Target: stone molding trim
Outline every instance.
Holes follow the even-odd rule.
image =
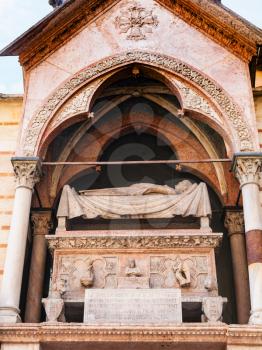
[[[64,234],[46,236],[49,248],[51,252],[56,249],[136,249],[140,248],[147,249],[164,248],[168,249],[181,248],[193,248],[197,247],[210,248],[215,248],[219,246],[222,240],[223,234],[215,233],[204,233],[200,231],[200,233],[193,235],[189,234],[159,235],[154,236],[153,234],[145,236],[142,235],[136,236],[113,235],[113,231],[110,235],[82,235],[78,236],[77,234],[73,235],[69,232]]]
[[[87,1],[83,0],[76,3],[71,1],[64,4],[56,14],[51,14],[45,19],[46,27],[43,27],[43,19],[38,27],[33,28],[2,51],[4,55],[20,55],[20,62],[27,71],[39,63],[61,47],[64,43],[72,38],[84,27],[103,14],[120,1],[118,0],[106,0]],[[215,4],[207,0],[156,0],[159,4],[164,6],[188,23],[196,28],[225,48],[232,52],[243,60],[249,61],[253,55],[256,55],[256,50],[257,44],[262,44],[262,35],[260,30],[231,11]],[[53,21],[56,25],[51,25]]]
[[[49,211],[33,211],[31,215],[31,220],[33,227],[33,235],[46,235],[51,228],[52,228],[52,224],[51,219],[52,214],[51,210]]]
[[[139,342],[164,342],[162,343],[184,342],[193,344],[206,342],[210,343],[212,348],[219,343],[219,348],[222,344],[239,345],[243,346],[245,345],[262,346],[262,329],[258,327],[245,325],[243,326],[220,324],[212,325],[200,323],[196,324],[184,324],[174,327],[115,327],[93,327],[82,324],[67,324],[63,323],[53,324],[44,323],[40,324],[26,324],[0,325],[0,339],[1,343],[17,344],[20,343],[39,343],[52,342],[61,344],[69,342],[100,342],[117,341],[138,343]]]
[[[62,17],[59,23],[55,25],[53,30],[47,34],[48,29],[37,35],[37,40],[32,42],[29,50],[23,50],[19,56],[19,60],[22,66],[27,70],[29,70],[41,62],[65,44],[69,40],[80,32],[80,30],[95,19],[99,17],[120,1],[121,0],[102,0],[90,1],[82,0],[81,4],[78,2],[76,6],[72,4],[74,7],[73,11],[70,8],[70,12],[75,12],[72,19],[68,21],[68,13]],[[80,6],[82,11],[78,11]],[[29,45],[27,41],[25,46]],[[70,7],[70,4],[66,5]],[[64,10],[62,7],[62,13]]]
[[[225,227],[226,227],[228,231],[228,235],[230,236],[234,234],[244,234],[245,232],[244,220],[244,216],[243,211],[232,211],[228,210],[226,211],[225,220]]]
[[[179,76],[195,86],[205,93],[230,122],[233,130],[235,131],[238,138],[236,148],[242,151],[254,151],[254,146],[249,127],[247,123],[244,119],[238,107],[222,88],[209,78],[186,64],[174,58],[165,55],[140,51],[132,51],[106,58],[87,68],[81,71],[68,80],[65,84],[58,88],[54,94],[48,98],[46,102],[38,111],[32,119],[28,127],[22,140],[22,150],[23,154],[29,156],[36,155],[38,152],[39,137],[42,133],[45,125],[66,100],[79,89],[92,80],[101,76],[109,71],[128,64],[137,63],[146,64],[166,70]]]
[[[234,173],[240,184],[240,188],[247,184],[251,184],[253,183],[258,185],[259,187],[259,182],[262,165],[262,153],[254,153],[244,154],[239,153],[234,156],[232,170],[233,168]]]
[[[193,26],[244,61],[249,62],[257,51],[255,42],[256,43],[262,42],[262,31],[254,26],[253,27],[255,32],[250,30],[239,16],[234,13],[234,16],[227,11],[223,7],[219,7],[210,1],[206,0],[175,0],[158,0],[158,2],[170,10],[187,23]]]
[[[35,157],[14,157],[11,159],[15,176],[16,188],[20,187],[24,187],[29,189],[31,190],[34,188],[35,184],[39,182],[40,181],[41,173],[41,166],[39,158]]]

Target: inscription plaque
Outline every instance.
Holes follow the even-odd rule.
[[[154,325],[165,325],[182,323],[181,289],[104,289],[86,289],[85,296],[84,323],[92,325],[112,324],[135,325],[147,324]]]

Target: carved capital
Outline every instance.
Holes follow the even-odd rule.
[[[40,181],[41,172],[41,168],[40,159],[36,157],[21,157],[17,158],[12,158],[12,163],[14,171],[16,183],[16,187],[25,187],[32,190],[36,183]]]
[[[225,220],[224,224],[228,231],[229,236],[233,235],[234,234],[244,234],[245,230],[244,223],[244,216],[242,211],[227,211],[226,213]]]
[[[33,226],[34,235],[47,235],[52,227],[51,218],[51,211],[36,211],[31,214],[31,219]]]
[[[239,182],[241,187],[247,184],[252,184],[250,183],[259,184],[259,175],[261,171],[262,161],[262,154],[258,153],[252,154],[254,153],[249,153],[251,154],[235,155],[234,159],[233,168],[235,175]]]

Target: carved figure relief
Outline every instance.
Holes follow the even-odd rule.
[[[126,268],[125,273],[127,277],[140,277],[142,274],[139,268],[137,267],[135,259],[130,259],[129,262],[128,266]]]
[[[216,277],[212,272],[212,258],[208,255],[168,254],[160,256],[155,255],[143,254],[134,257],[129,255],[89,255],[76,253],[69,255],[61,255],[56,258],[53,281],[65,301],[83,298],[85,288],[96,288],[101,289],[108,288],[112,289],[119,288],[137,289],[160,288],[181,288],[182,292],[205,296],[217,296],[217,286]]]
[[[147,10],[143,7],[139,5],[135,4],[126,10],[121,10],[121,15],[116,17],[115,22],[116,27],[120,33],[127,33],[127,39],[136,41],[141,40],[146,40],[146,33],[152,33],[152,28],[157,27],[159,23],[157,17],[153,15],[153,10]]]
[[[87,269],[86,273],[80,280],[81,284],[86,288],[89,288],[93,286],[94,280],[94,271],[93,262],[89,257],[87,260],[87,264],[86,269]]]
[[[151,257],[150,262],[150,284],[152,288],[174,288],[193,289],[204,290],[204,281],[208,274],[208,264],[207,257],[198,256],[192,257],[188,256],[182,257],[184,256],[176,255],[178,256],[167,257],[163,256]]]

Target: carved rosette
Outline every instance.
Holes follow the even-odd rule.
[[[245,232],[244,221],[244,215],[242,211],[228,211],[226,212],[225,221],[225,227],[227,228],[229,236],[233,235],[234,234],[242,234]]]
[[[39,158],[12,158],[12,162],[14,171],[16,184],[16,188],[20,187],[24,187],[29,189],[31,190],[34,188],[35,184],[39,182],[40,181],[41,171],[40,162]]]
[[[33,212],[31,216],[31,220],[33,225],[34,235],[47,235],[52,226],[51,219],[51,211],[41,211],[37,212]]]
[[[127,33],[127,40],[133,40],[137,41],[146,39],[146,33],[152,33],[152,28],[157,27],[159,23],[157,17],[158,16],[153,15],[153,10],[147,10],[143,7],[136,4],[134,6],[130,7],[126,10],[121,11],[121,15],[116,17],[115,24],[120,33]]]
[[[255,157],[249,156],[251,157],[239,157],[235,160],[234,169],[235,175],[239,182],[241,186],[241,187],[247,184],[252,184],[250,183],[259,184],[259,175],[261,171],[262,159],[261,157]]]

